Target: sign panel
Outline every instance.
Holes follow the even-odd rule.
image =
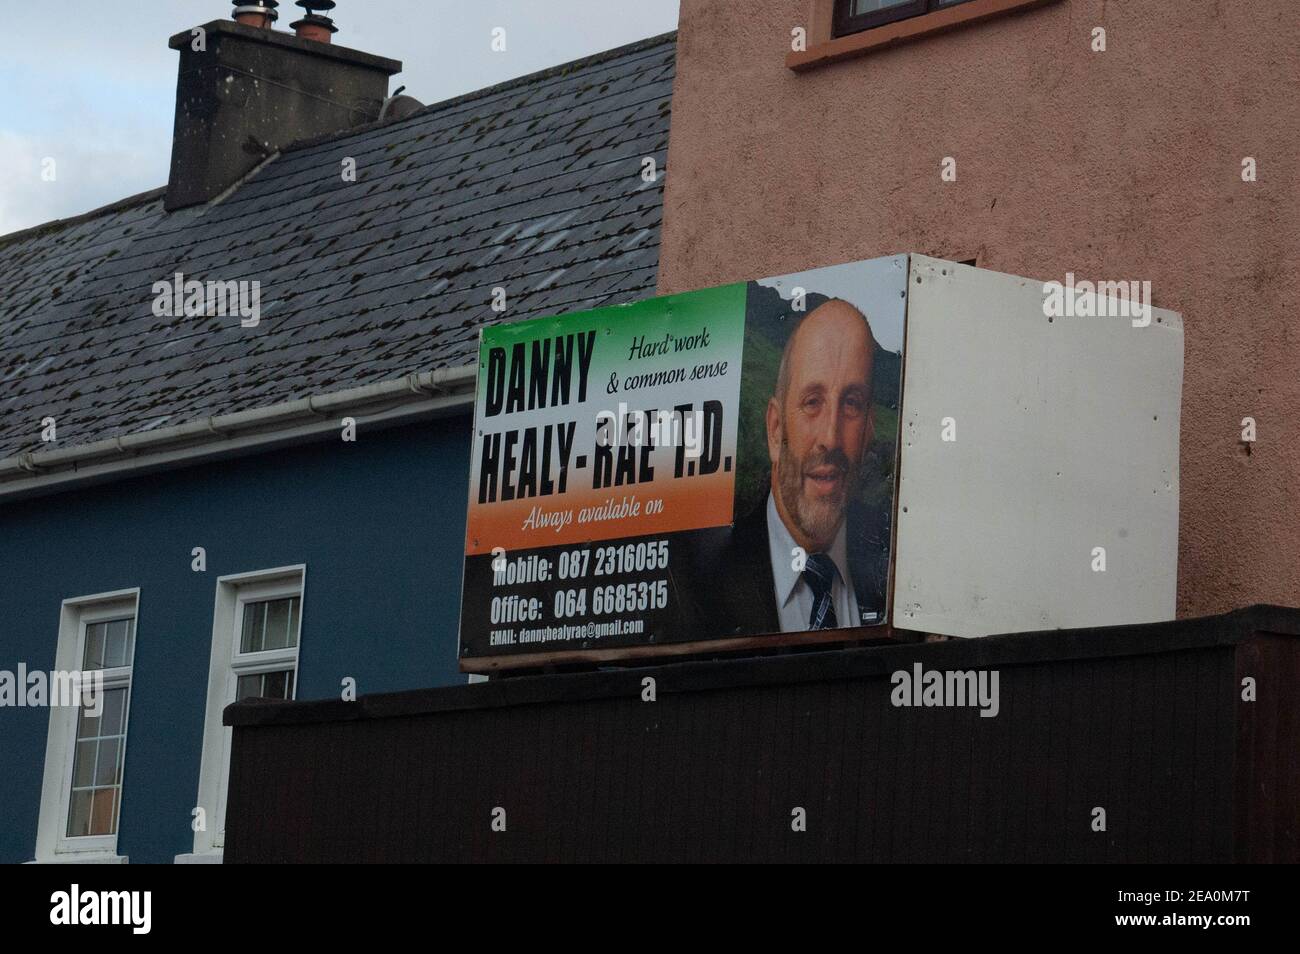
[[[838,638],[834,630],[885,623],[891,548],[907,269],[904,255],[484,329],[481,335],[461,617],[461,668],[472,671],[564,661],[593,660]]]
[[[1044,311],[1048,284],[912,254],[908,301],[908,349],[895,572],[894,625],[902,629],[964,637],[1030,631],[1125,625],[1173,619],[1176,607],[1179,497],[1179,451],[1184,332],[1179,314],[1155,308],[1144,322],[1094,299],[1085,315],[1048,318]]]

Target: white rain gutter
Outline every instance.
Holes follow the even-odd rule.
[[[478,370],[476,364],[408,375],[402,378],[229,414],[65,448],[31,452],[0,459],[0,501],[206,460],[309,441],[340,430],[342,416],[354,417],[360,438],[366,426],[389,425],[456,414],[472,407]]]

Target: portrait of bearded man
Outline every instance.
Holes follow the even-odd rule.
[[[803,316],[785,343],[773,393],[767,403],[765,421],[770,477],[764,502],[736,521],[718,568],[721,585],[715,589],[715,631],[728,634],[791,632],[872,625],[884,619],[888,568],[888,513],[863,513],[854,503],[865,458],[875,432],[872,379],[876,342],[866,315],[844,300],[830,299]]]

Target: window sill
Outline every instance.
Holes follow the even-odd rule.
[[[195,853],[178,854],[174,858],[174,864],[223,864],[223,851],[219,849],[218,850]]]
[[[37,859],[26,863],[33,864],[124,864],[130,863],[128,857],[102,852],[59,852],[54,857]]]
[[[785,64],[789,69],[799,72],[841,60],[867,54],[888,47],[1016,11],[1022,11],[1055,2],[1057,0],[972,0],[964,4],[887,24],[857,33],[813,43],[806,51],[788,53]],[[814,4],[815,10],[822,5]]]

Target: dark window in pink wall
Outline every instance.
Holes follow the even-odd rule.
[[[869,29],[888,23],[921,15],[963,3],[969,0],[835,0],[833,35],[839,37]]]

